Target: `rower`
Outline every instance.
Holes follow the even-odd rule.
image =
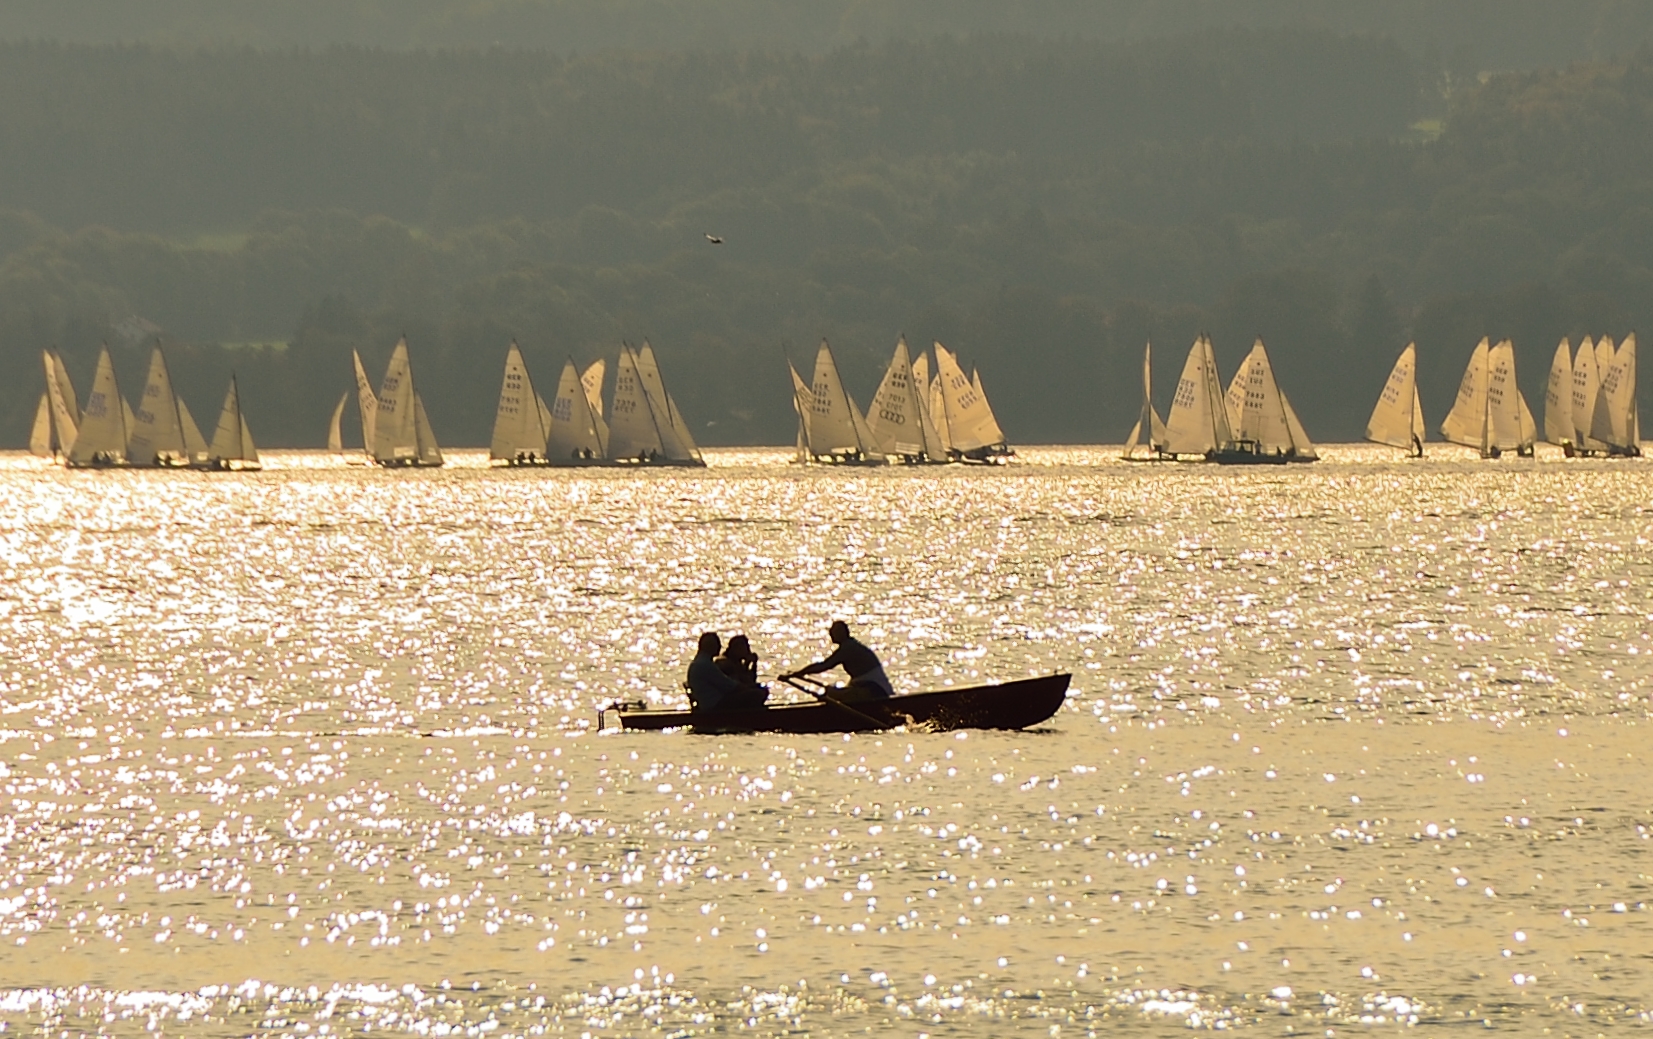
[[[846,703],[889,698],[895,694],[881,663],[874,652],[851,635],[847,624],[841,620],[832,622],[828,635],[837,648],[827,658],[780,677],[786,679],[822,673],[841,666],[851,679],[847,684],[830,690],[825,694],[835,700]]]

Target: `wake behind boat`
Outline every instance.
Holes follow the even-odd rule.
[[[1061,673],[997,684],[943,690],[846,703],[827,700],[721,711],[655,710],[633,703],[614,704],[622,729],[635,732],[685,728],[694,733],[733,734],[762,733],[824,734],[882,731],[902,726],[939,732],[966,729],[1017,730],[1034,726],[1051,718],[1064,702],[1072,674]]]

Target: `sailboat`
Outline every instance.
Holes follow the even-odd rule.
[[[704,460],[680,410],[665,386],[663,377],[650,343],[645,339],[635,358],[637,370],[642,385],[658,412],[664,415],[669,426],[673,447],[664,457],[653,461],[688,466],[705,466]]]
[[[186,405],[173,389],[169,370],[161,346],[153,347],[148,376],[139,407],[133,413],[134,423],[130,430],[126,456],[130,465],[157,468],[201,467],[208,463],[209,448]]]
[[[857,465],[882,465],[888,460],[877,447],[871,428],[843,384],[829,344],[824,339],[818,349],[813,378],[808,390],[807,417],[803,427],[809,459],[817,463]]]
[[[966,379],[955,355],[936,341],[933,346],[936,357],[937,377],[940,382],[942,409],[945,415],[949,450],[954,460],[989,463],[1004,463],[1014,454],[996,420],[977,373]]]
[[[1167,439],[1166,426],[1154,407],[1151,397],[1151,344],[1146,344],[1143,365],[1143,397],[1138,419],[1128,438],[1121,458],[1126,461],[1158,461],[1175,460],[1164,450]],[[1145,447],[1149,453],[1144,455],[1137,454],[1138,447]],[[1144,445],[1142,439],[1145,429],[1148,438]]]
[[[539,396],[535,391],[518,345],[513,339],[508,348],[491,441],[489,459],[512,466],[545,464],[550,430]]]
[[[704,466],[704,462],[680,414],[665,387],[651,348],[645,343],[641,352],[623,344],[616,373],[613,402],[610,410],[608,456],[611,461],[638,464],[683,466]]]
[[[341,424],[343,413],[349,398],[349,392],[342,394],[331,414],[328,427],[327,442],[327,451],[334,454],[343,454],[343,448]]]
[[[106,344],[100,353],[90,393],[85,406],[80,412],[81,419],[76,436],[66,458],[66,464],[75,468],[103,468],[125,466],[128,437],[127,409],[119,391],[109,351]]]
[[[1546,385],[1544,427],[1544,440],[1568,451],[1573,446],[1575,427],[1572,414],[1572,382],[1573,364],[1569,339],[1563,336],[1555,352]]]
[[[1224,402],[1234,440],[1211,458],[1220,464],[1241,464],[1313,462],[1319,457],[1285,394],[1279,387],[1263,341],[1259,338],[1235,375]]]
[[[76,396],[60,356],[54,351],[43,351],[42,355],[45,378],[45,390],[40,399],[31,433],[30,446],[32,452],[43,457],[62,457],[67,455],[78,433],[80,414]]]
[[[1603,372],[1590,423],[1590,437],[1604,445],[1606,454],[1621,457],[1639,457],[1641,453],[1636,395],[1636,374],[1635,337],[1633,333],[1623,340],[1614,355],[1612,362]]]
[[[1228,414],[1220,387],[1214,355],[1209,338],[1202,335],[1197,337],[1189,352],[1166,420],[1163,453],[1180,460],[1186,458],[1213,459],[1229,445],[1233,439]]]
[[[406,341],[404,337],[396,344],[379,391],[373,427],[372,456],[376,464],[389,467],[434,467],[443,465],[444,460],[431,428],[421,399],[414,384]]]
[[[546,459],[554,465],[607,465],[609,433],[606,423],[593,406],[589,388],[571,358],[566,361],[549,414],[549,433],[545,451]],[[600,388],[600,368],[597,383]]]
[[[796,447],[793,463],[798,464],[805,464],[811,461],[809,447],[809,434],[808,427],[813,400],[811,390],[788,359],[788,366],[793,388],[793,406],[798,418],[798,426]]]
[[[1507,339],[1493,346],[1484,337],[1474,350],[1461,382],[1453,408],[1441,425],[1441,434],[1450,442],[1475,448],[1486,458],[1495,458],[1511,448],[1524,456],[1532,455],[1536,431],[1530,412],[1517,384],[1513,348]]]
[[[1372,442],[1408,449],[1408,457],[1423,457],[1426,426],[1416,385],[1416,343],[1409,343],[1397,359],[1370,417],[1366,430],[1366,439]]]
[[[241,408],[237,381],[233,374],[221,410],[214,436],[208,451],[208,468],[218,471],[249,471],[262,469],[256,447]]]
[[[874,397],[868,419],[875,447],[889,459],[911,464],[940,464],[948,461],[946,449],[930,416],[927,403],[928,385],[917,380],[904,337],[898,340],[892,360]]]

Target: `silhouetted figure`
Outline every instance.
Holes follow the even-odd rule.
[[[838,647],[827,658],[781,677],[788,678],[824,673],[841,666],[851,679],[847,684],[827,691],[826,696],[842,702],[851,702],[887,698],[894,695],[893,689],[877,656],[872,650],[851,636],[847,623],[834,620],[829,629],[829,638]]]

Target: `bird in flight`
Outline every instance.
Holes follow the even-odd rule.
[[[708,242],[714,245],[722,245],[724,240],[721,236],[717,236],[706,232],[705,237]]]

